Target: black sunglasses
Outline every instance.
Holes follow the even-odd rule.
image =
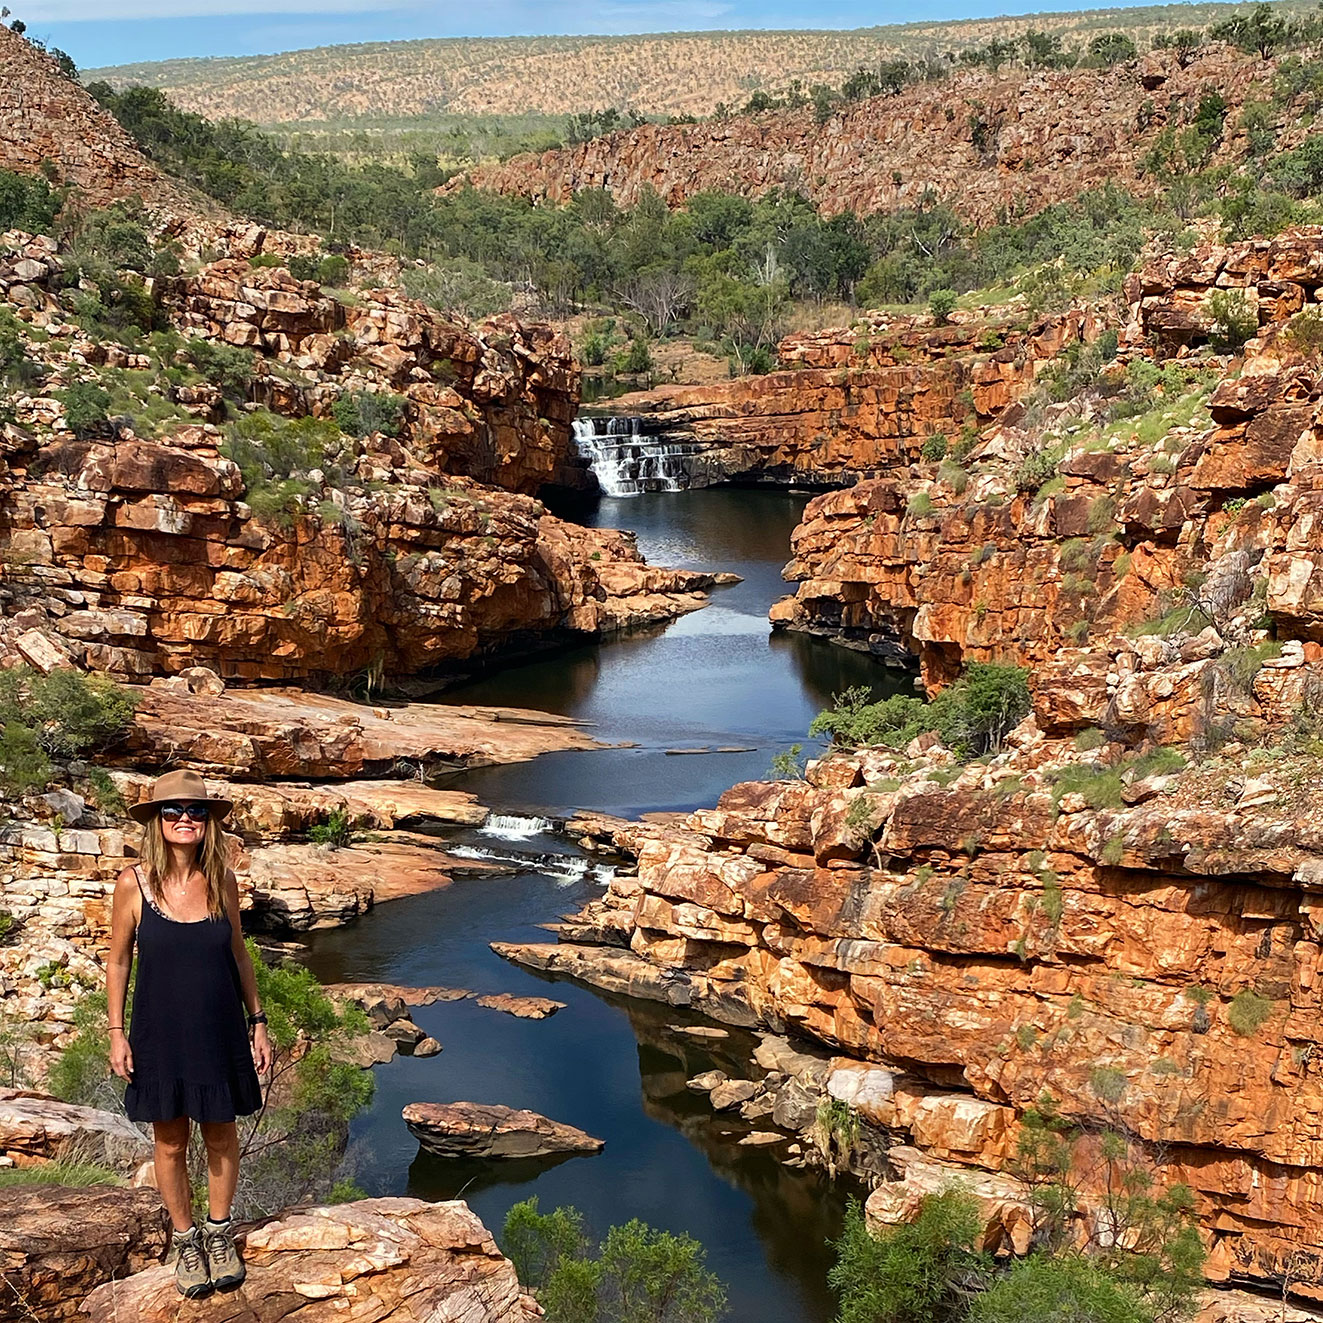
[[[204,803],[179,804],[175,803],[166,803],[161,806],[160,813],[162,819],[173,822],[177,822],[186,816],[193,822],[205,822],[209,816],[209,807]]]

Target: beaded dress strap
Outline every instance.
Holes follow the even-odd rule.
[[[170,921],[161,909],[152,898],[149,889],[144,886],[139,866],[136,863],[133,867],[134,874],[142,897],[151,909],[161,918]]]

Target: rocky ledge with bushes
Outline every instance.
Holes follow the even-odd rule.
[[[106,330],[107,307],[88,294],[72,308],[63,263],[51,242],[13,234],[0,284],[27,292],[16,317],[0,308],[0,350],[28,382],[0,438],[0,547],[6,647],[35,629],[49,635],[55,658],[129,677],[173,672],[200,662],[234,679],[265,680],[408,675],[550,640],[603,636],[694,610],[719,576],[648,567],[629,534],[586,528],[554,518],[530,491],[570,474],[566,453],[578,379],[563,338],[508,318],[466,330],[389,290],[344,305],[284,270],[227,259],[151,291],[111,277],[119,308],[138,307],[138,325]]]

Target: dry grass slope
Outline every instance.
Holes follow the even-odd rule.
[[[356,117],[410,117],[437,113],[577,113],[589,108],[632,107],[647,115],[710,114],[719,102],[741,105],[753,90],[783,88],[792,79],[837,84],[857,67],[893,58],[975,46],[1037,26],[1077,43],[1103,31],[1123,31],[1145,42],[1158,32],[1210,24],[1241,5],[1200,3],[933,23],[915,23],[846,31],[748,31],[655,34],[619,37],[547,37],[425,40],[315,48],[266,56],[165,61],[86,71],[85,77],[160,86],[182,107],[211,117],[236,116],[266,124],[341,122]],[[1283,10],[1302,11],[1313,7],[1307,0],[1284,0]]]

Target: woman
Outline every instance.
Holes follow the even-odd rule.
[[[236,879],[227,865],[221,823],[232,803],[208,795],[203,779],[192,771],[175,771],[157,779],[148,798],[128,811],[144,828],[138,864],[122,870],[115,885],[107,976],[112,1071],[127,1082],[125,1106],[129,1119],[153,1123],[156,1183],[173,1223],[172,1250],[178,1291],[189,1298],[237,1286],[246,1275],[229,1222],[240,1162],[235,1116],[256,1111],[262,1104],[258,1073],[270,1070],[271,1050],[252,963],[242,940]],[[190,1121],[199,1124],[207,1150],[209,1217],[201,1229],[194,1224],[187,1161]],[[130,1028],[126,1034],[125,1000],[136,940],[138,965]],[[252,1034],[251,1047],[244,1023],[244,1007]]]

